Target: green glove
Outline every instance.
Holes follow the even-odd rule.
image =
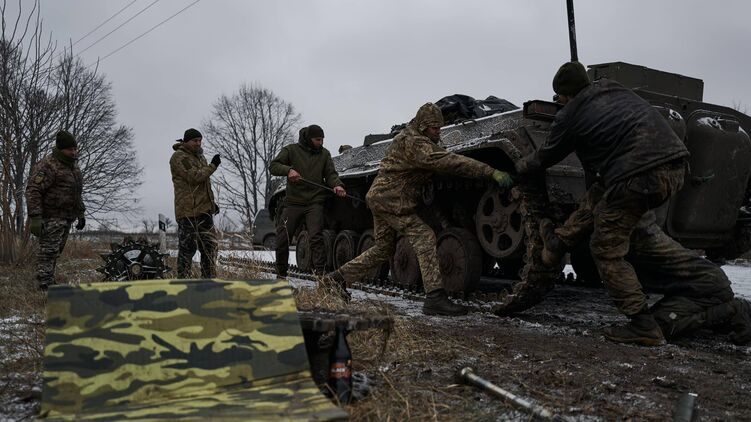
[[[42,218],[38,216],[34,217],[30,217],[29,226],[30,233],[37,237],[41,237],[42,227]]]
[[[508,189],[513,186],[514,182],[511,176],[507,173],[499,170],[495,170],[492,175],[493,180],[497,183],[500,188],[504,190]]]

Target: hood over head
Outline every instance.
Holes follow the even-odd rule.
[[[433,103],[427,103],[420,107],[414,119],[409,123],[421,133],[429,127],[441,127],[445,124],[441,110]]]

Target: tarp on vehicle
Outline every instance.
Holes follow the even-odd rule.
[[[96,283],[77,286],[54,286],[48,291],[48,316],[45,342],[44,381],[41,416],[53,420],[336,420],[347,419],[347,413],[332,404],[313,383],[291,288],[286,280],[227,281],[214,279],[197,280],[160,280]]]

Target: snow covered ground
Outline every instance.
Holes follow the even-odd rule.
[[[726,265],[721,267],[725,272],[732,283],[732,287],[736,295],[751,299],[751,267],[747,266],[733,265]],[[251,251],[244,251],[237,250],[233,251],[220,251],[220,256],[231,256],[255,259],[273,263],[275,259],[274,251],[259,250]],[[290,265],[295,265],[296,263],[294,250],[290,251],[289,261]],[[574,273],[571,266],[567,265],[564,270],[565,274]],[[199,259],[198,253],[194,258],[197,263]]]

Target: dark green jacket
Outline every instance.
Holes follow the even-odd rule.
[[[315,150],[308,146],[302,138],[299,143],[285,146],[270,164],[269,168],[272,175],[286,177],[291,169],[295,169],[304,179],[331,187],[344,185],[339,178],[329,151],[323,147],[319,150]],[[307,205],[313,203],[322,203],[326,198],[332,196],[330,192],[301,181],[296,183],[287,183],[285,204],[296,205]]]

